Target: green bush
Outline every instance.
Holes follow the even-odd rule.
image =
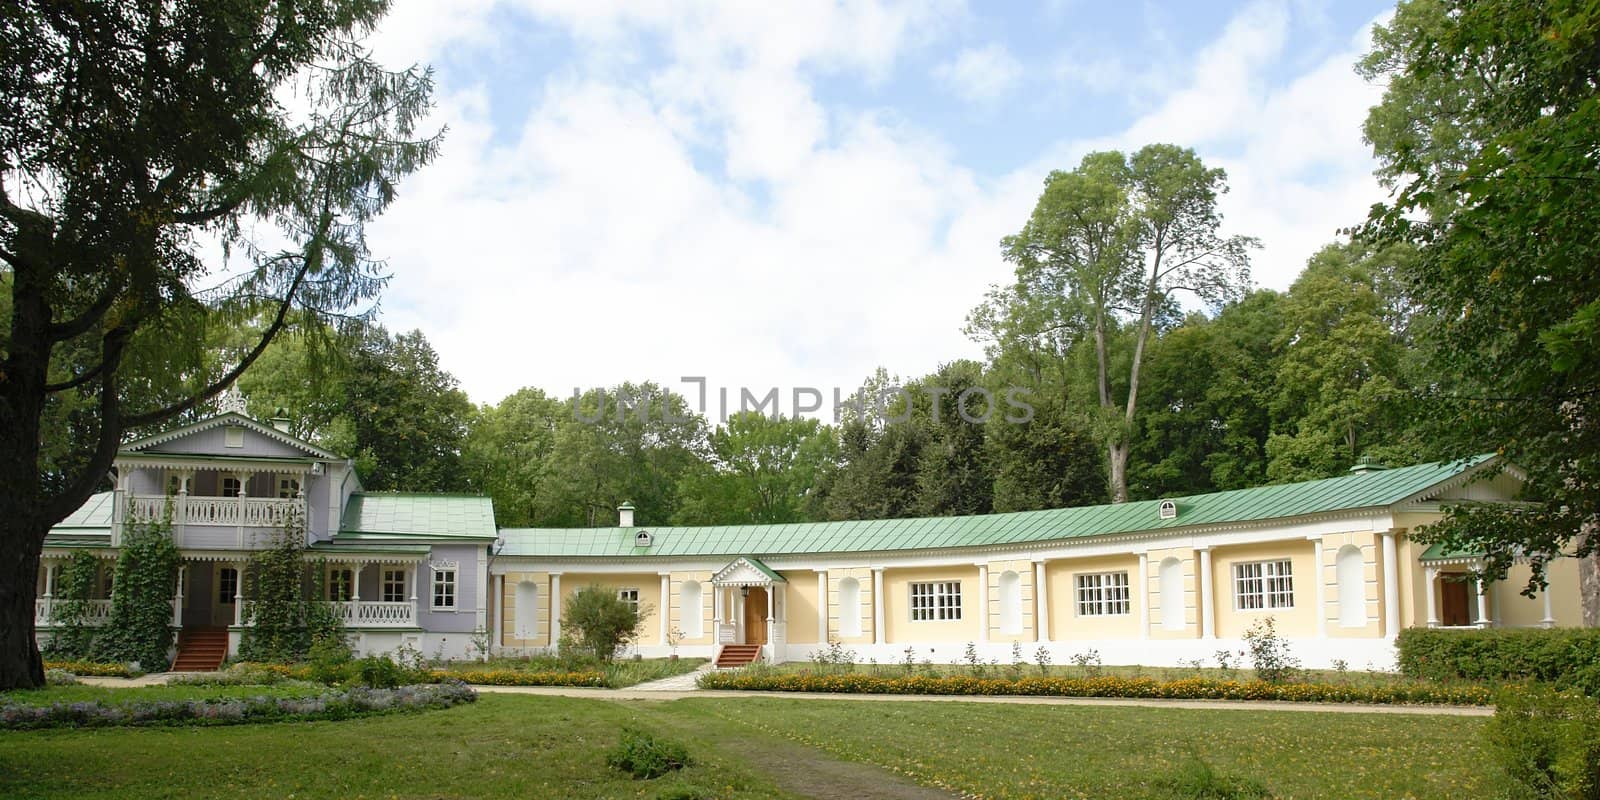
[[[1484,730],[1491,751],[1509,783],[1504,792],[1513,798],[1561,798],[1565,800],[1600,800],[1600,704],[1578,692],[1558,690],[1545,684],[1505,688],[1496,698],[1496,714]]]
[[[348,682],[355,677],[356,671],[352,663],[352,653],[349,647],[341,638],[334,636],[325,636],[318,639],[312,644],[306,657],[306,663],[309,668],[309,676],[311,680],[330,685]]]
[[[388,657],[380,655],[370,655],[356,662],[357,673],[362,684],[370,688],[393,688],[408,682],[406,671]]]
[[[640,632],[642,618],[650,612],[648,608],[636,608],[618,597],[614,591],[596,586],[590,586],[580,589],[565,601],[562,617],[563,634],[562,653],[575,647],[580,648],[601,662],[610,662],[620,648],[635,640]]]
[[[1259,679],[1271,683],[1280,683],[1296,678],[1300,669],[1299,661],[1292,656],[1289,644],[1276,630],[1274,618],[1269,616],[1255,622],[1245,633],[1244,638],[1254,671]]]
[[[1220,774],[1209,764],[1197,757],[1191,757],[1170,774],[1155,780],[1156,796],[1176,800],[1256,800],[1273,797],[1271,793],[1261,784],[1253,780]]]
[[[1536,681],[1580,689],[1594,696],[1600,696],[1600,629],[1590,628],[1447,630],[1413,628],[1401,631],[1397,643],[1400,672],[1410,677],[1437,681],[1466,680],[1497,682]]]
[[[123,663],[136,663],[144,671],[164,671],[168,665],[167,655],[172,642],[172,602],[180,557],[171,535],[171,505],[161,520],[129,521],[124,534],[113,580],[111,618],[92,642],[96,660]]]
[[[678,743],[657,738],[646,732],[624,727],[617,746],[607,754],[606,764],[610,767],[627,773],[636,779],[653,779],[688,766],[692,762],[685,747]]]

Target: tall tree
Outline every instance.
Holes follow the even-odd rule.
[[[1005,257],[1016,265],[1017,295],[1043,303],[1046,312],[1032,315],[1051,328],[1071,330],[1093,341],[1097,400],[1102,413],[1109,493],[1114,503],[1128,500],[1127,467],[1135,427],[1144,354],[1163,314],[1169,314],[1176,294],[1184,291],[1216,306],[1237,295],[1248,285],[1248,252],[1257,242],[1247,236],[1222,237],[1217,197],[1228,190],[1224,170],[1207,168],[1191,149],[1152,143],[1130,156],[1114,151],[1090,153],[1073,172],[1051,172],[1037,206],[1022,231],[1001,241]],[[1133,329],[1122,396],[1118,397],[1111,372],[1118,357],[1112,353],[1113,333],[1123,319]]]
[[[689,471],[679,484],[679,508],[674,516],[674,524],[760,524],[793,522],[805,520],[805,506],[820,470],[833,462],[837,446],[832,431],[813,419],[768,416],[757,411],[745,411],[733,415],[708,436],[711,460],[703,469]]]
[[[1394,196],[1375,209],[1365,233],[1381,240],[1416,243],[1420,257],[1404,276],[1421,314],[1428,316],[1429,344],[1440,373],[1450,377],[1435,402],[1453,419],[1448,442],[1457,455],[1496,449],[1525,472],[1527,508],[1460,508],[1435,532],[1453,544],[1486,552],[1488,578],[1502,578],[1518,558],[1532,561],[1529,593],[1543,586],[1547,561],[1560,553],[1580,557],[1585,623],[1600,624],[1600,342],[1600,169],[1600,10],[1585,0],[1530,3],[1513,0],[1407,0],[1374,35],[1375,49],[1359,66],[1364,75],[1387,86],[1382,102],[1371,111],[1365,128]]]
[[[377,295],[383,272],[365,245],[365,224],[393,201],[397,180],[433,158],[438,139],[412,133],[429,102],[430,81],[425,71],[388,72],[375,65],[357,43],[387,9],[383,0],[62,3],[49,0],[17,0],[0,10],[0,284],[8,298],[0,324],[0,557],[0,689],[43,684],[43,668],[33,641],[33,592],[44,535],[100,486],[125,431],[174,418],[226,388],[290,323],[356,307]],[[206,368],[198,348],[207,327],[264,309],[271,321],[258,338],[215,369]],[[41,426],[64,406],[93,410],[71,416],[54,461],[42,462]],[[220,241],[235,260],[229,265],[209,258],[202,243]],[[293,87],[299,109],[282,105]]]
[[[558,426],[571,417],[570,408],[536,388],[524,388],[505,398],[495,406],[484,405],[480,408],[468,433],[462,460],[470,484],[493,499],[497,524],[503,527],[526,527],[543,518],[551,494],[550,477],[555,468],[552,460]]]

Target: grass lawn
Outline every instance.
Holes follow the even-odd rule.
[[[1481,797],[1492,774],[1477,739],[1483,718],[1310,712],[817,700],[748,697],[624,702],[542,696],[484,694],[476,704],[441,711],[338,722],[290,723],[205,729],[181,728],[0,733],[0,796],[11,797],[448,797],[788,797],[812,784],[796,784],[796,776],[833,774],[837,798],[853,796],[838,780],[891,781],[897,772],[920,783],[997,798],[1165,797],[1155,782],[1197,756],[1226,776],[1254,778],[1280,797]],[[632,780],[605,767],[603,756],[626,724],[684,743],[699,763],[682,773],[648,782]]]
[[[524,658],[496,658],[484,661],[450,662],[441,668],[451,672],[473,672],[507,670],[546,672],[591,671],[605,671],[610,688],[625,688],[641,683],[693,672],[708,661],[704,658],[656,659],[622,659],[605,666],[580,663],[574,666],[553,657],[542,657]]]

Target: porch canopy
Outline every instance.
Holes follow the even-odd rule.
[[[756,644],[769,645],[784,638],[784,606],[780,605],[781,593],[787,582],[784,577],[754,557],[741,556],[712,575],[714,620],[718,634],[718,644]],[[749,591],[757,588],[762,589],[765,596],[764,608],[749,606]],[[755,617],[747,619],[747,613],[755,613]],[[732,613],[737,608],[743,613]]]
[[[782,576],[754,557],[741,556],[714,574],[712,580],[713,586],[726,587],[769,587],[775,584],[783,584],[787,582]]]

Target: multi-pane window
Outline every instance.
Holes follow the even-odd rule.
[[[952,621],[961,619],[961,585],[959,581],[939,581],[910,583],[910,599],[911,619],[915,621]]]
[[[1124,615],[1131,613],[1130,589],[1127,571],[1119,572],[1082,574],[1076,575],[1077,611],[1080,616]]]
[[[381,590],[381,598],[383,602],[401,602],[406,600],[405,581],[406,576],[404,570],[394,570],[386,569],[382,571]]]
[[[328,601],[348,601],[352,599],[354,576],[352,569],[342,568],[331,568],[328,573],[327,587],[328,591]]]
[[[280,478],[278,482],[278,498],[283,499],[289,499],[298,497],[300,490],[300,484],[296,478]]]
[[[228,497],[237,497],[241,495],[242,483],[237,477],[223,477],[221,480],[221,496]]]
[[[451,610],[456,608],[457,573],[455,569],[435,569],[433,573],[432,586],[432,609]]]
[[[1294,607],[1294,596],[1291,560],[1273,560],[1269,561],[1237,563],[1233,566],[1235,610],[1256,610]]]
[[[239,587],[239,574],[236,568],[224,567],[218,570],[218,603],[226,605],[234,604]]]
[[[640,593],[638,588],[624,588],[618,590],[617,595],[619,599],[628,604],[633,612],[637,614],[640,602]]]

